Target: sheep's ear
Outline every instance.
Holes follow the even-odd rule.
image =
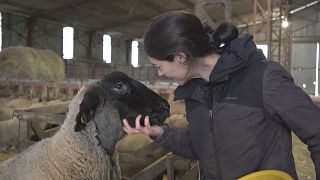
[[[98,86],[91,86],[85,93],[82,101],[79,106],[79,112],[76,117],[75,122],[76,120],[76,124],[74,130],[77,132],[83,130],[88,122],[94,117],[94,112],[97,107],[99,104],[100,91]]]
[[[92,111],[88,112],[90,113],[84,112],[79,112],[76,117],[76,124],[74,129],[77,133],[78,132],[82,130],[86,127],[86,125],[90,120],[91,119],[94,117],[94,112]]]
[[[74,130],[77,132],[81,131],[81,130],[85,129],[86,125],[90,120],[94,119],[96,109],[104,106],[105,100],[102,96],[85,96],[84,100],[80,105],[80,110],[76,117],[76,124]],[[90,95],[89,93],[88,95]]]

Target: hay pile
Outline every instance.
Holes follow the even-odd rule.
[[[6,78],[29,79],[36,80],[53,81],[57,81],[65,79],[65,71],[64,64],[61,58],[54,52],[50,50],[44,50],[26,47],[22,47],[18,46],[19,47],[11,47],[4,49],[0,54],[0,78]]]
[[[2,160],[3,161],[4,161],[17,154],[17,151],[13,150],[8,150],[10,151],[0,151],[0,164]]]

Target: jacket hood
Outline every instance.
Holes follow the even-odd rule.
[[[236,71],[244,67],[248,60],[250,55],[256,50],[256,45],[252,39],[254,37],[250,34],[248,33],[244,35],[243,36],[233,40],[222,55],[220,57],[217,63],[213,69],[210,75],[209,79],[212,83],[218,80],[226,75]]]
[[[231,41],[224,53],[220,57],[217,63],[213,69],[210,75],[209,79],[210,83],[214,83],[223,80],[227,79],[226,77],[231,73],[236,71],[244,67],[247,63],[250,55],[256,51],[256,45],[253,40],[253,36],[248,33],[238,38]],[[182,98],[194,96],[194,93],[199,91],[199,83],[204,84],[209,83],[202,79],[191,79],[186,84],[177,87],[174,93],[174,100],[182,99]]]

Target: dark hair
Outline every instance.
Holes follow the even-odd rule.
[[[152,23],[148,27],[144,34],[144,50],[148,56],[160,60],[172,61],[174,54],[182,52],[186,55],[188,60],[199,57],[203,57],[214,52],[215,53],[221,54],[224,48],[219,48],[222,43],[226,46],[234,39],[238,37],[238,29],[229,23],[222,23],[213,34],[213,29],[208,26],[204,28],[199,18],[189,13],[180,11],[171,11],[156,17]]]

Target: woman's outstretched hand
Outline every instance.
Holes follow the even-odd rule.
[[[135,123],[135,127],[131,127],[126,119],[123,119],[123,123],[124,125],[123,129],[126,133],[130,134],[134,134],[141,133],[145,134],[149,136],[153,136],[160,137],[163,133],[164,131],[162,127],[156,125],[152,126],[150,125],[149,116],[146,116],[144,120],[144,122],[145,126],[141,126],[140,122],[142,115],[138,115],[136,118]]]

